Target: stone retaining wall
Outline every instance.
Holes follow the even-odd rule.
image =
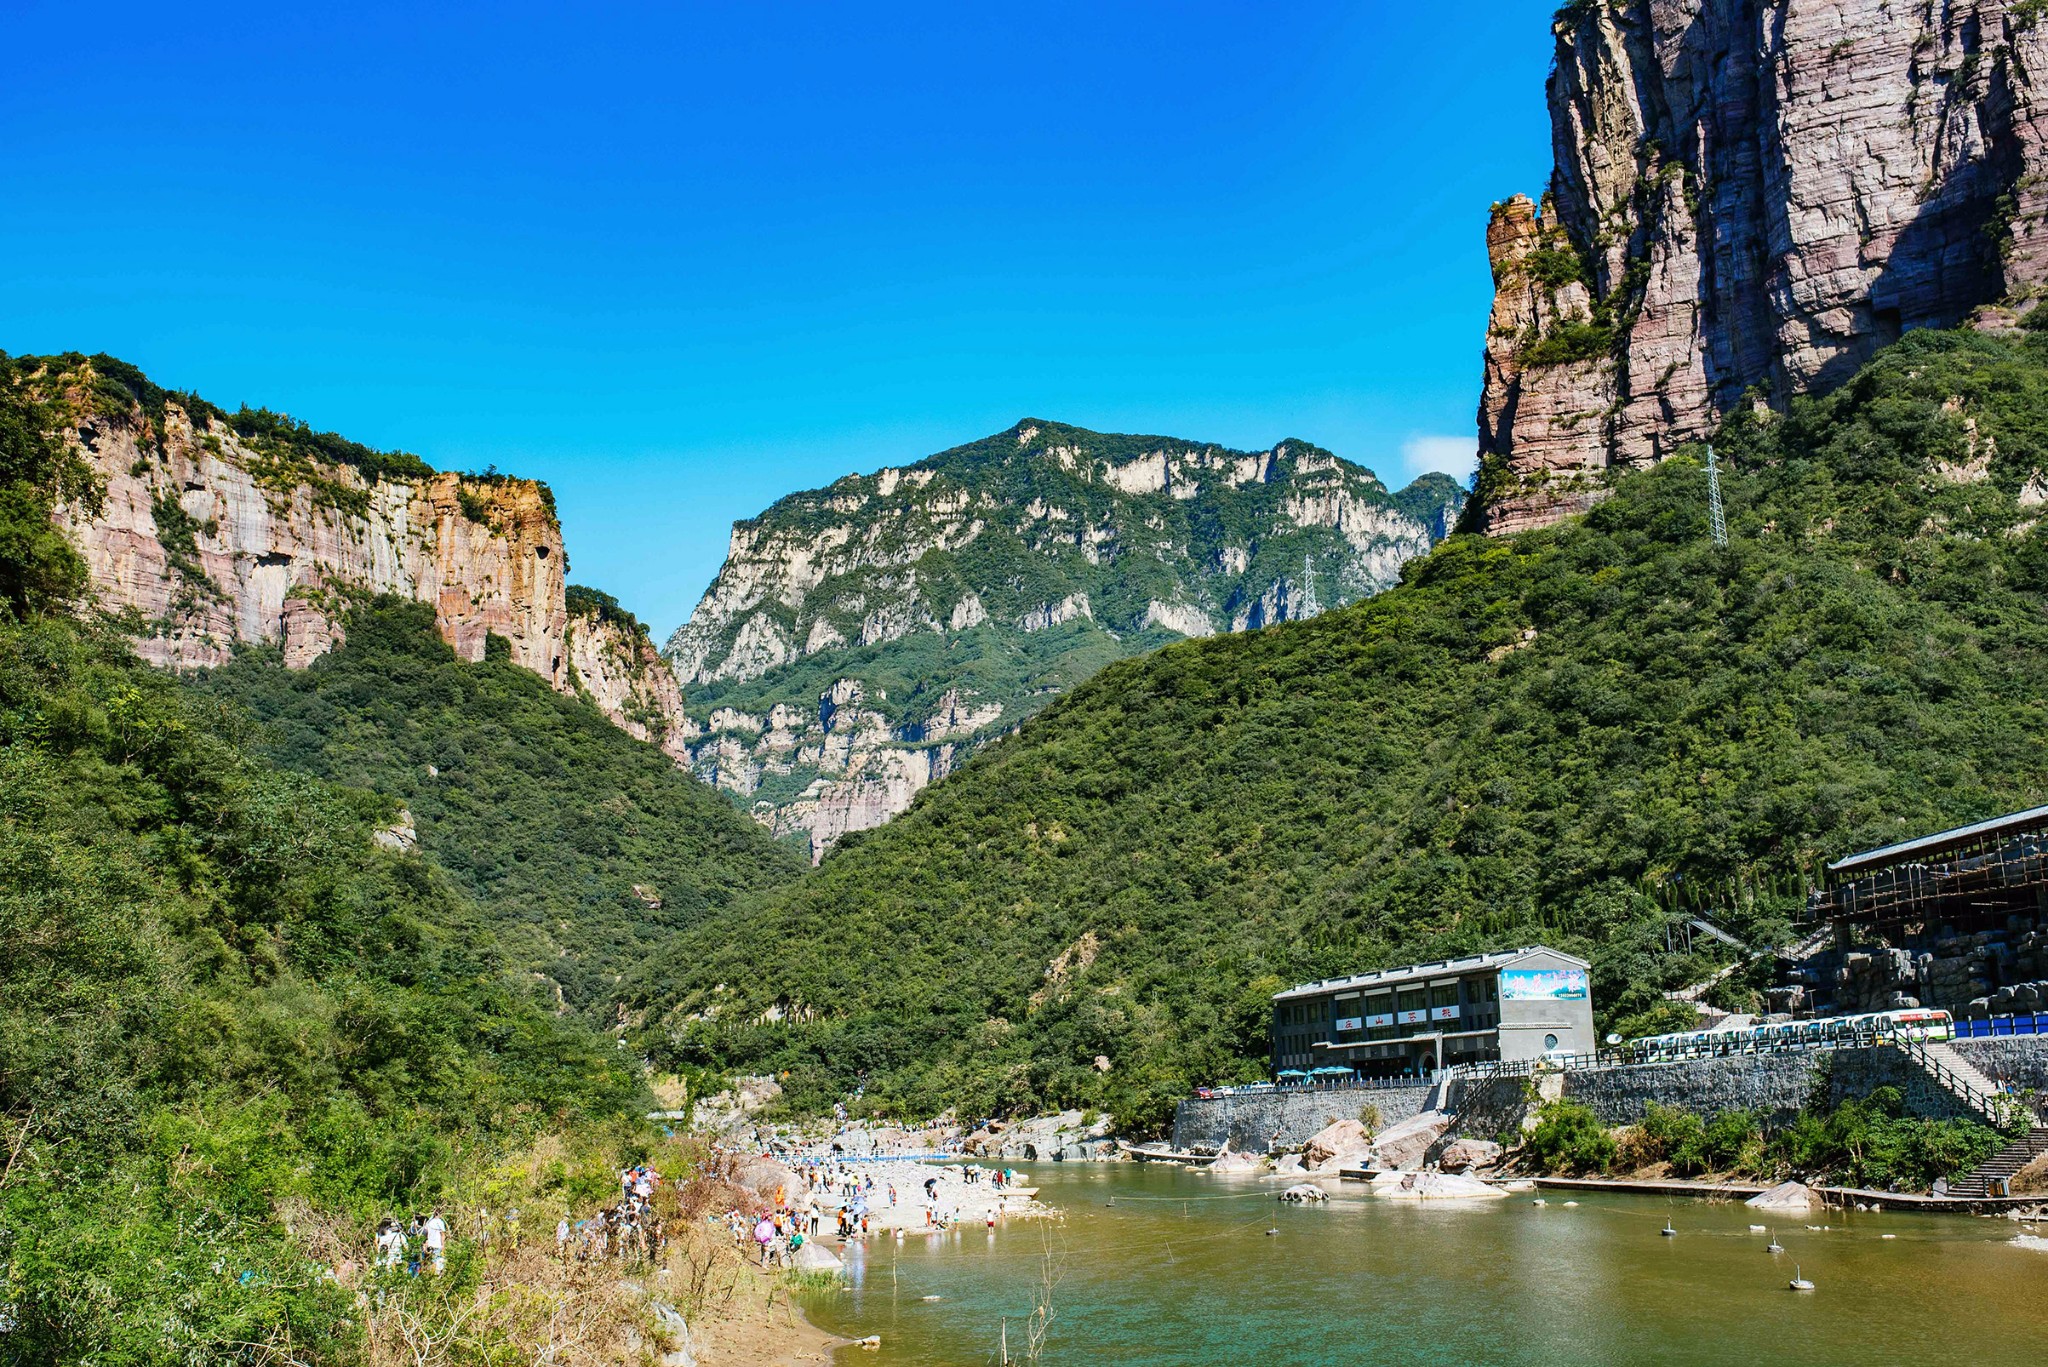
[[[1378,1110],[1382,1127],[1410,1118],[1424,1109],[1433,1089],[1421,1086],[1379,1089],[1290,1090],[1183,1100],[1176,1109],[1171,1142],[1175,1149],[1219,1150],[1227,1140],[1233,1150],[1263,1153],[1273,1149],[1296,1149],[1334,1120],[1358,1118],[1362,1108],[1370,1104]]]
[[[1564,1078],[1563,1097],[1588,1105],[1608,1126],[1640,1122],[1651,1102],[1708,1116],[1723,1111],[1746,1108],[1763,1114],[1768,1125],[1788,1122],[1805,1104],[1814,1090],[1817,1066],[1828,1054],[1788,1053],[1691,1060],[1567,1073]]]
[[[1744,1108],[1760,1113],[1768,1126],[1788,1123],[1826,1082],[1825,1105],[1866,1096],[1880,1085],[1900,1088],[1909,1114],[1935,1119],[1967,1114],[1948,1092],[1934,1084],[1897,1048],[1752,1055],[1572,1072],[1562,1078],[1562,1097],[1586,1104],[1609,1126],[1640,1122],[1650,1102],[1707,1115]],[[1176,1111],[1171,1141],[1176,1149],[1220,1149],[1227,1139],[1234,1150],[1260,1152],[1298,1147],[1334,1119],[1356,1118],[1362,1105],[1375,1105],[1387,1126],[1425,1110],[1432,1089],[1417,1086],[1379,1090],[1283,1091],[1182,1101]],[[1516,1132],[1531,1106],[1523,1079],[1511,1078],[1460,1088],[1451,1098],[1459,1113],[1456,1136],[1491,1140]],[[2048,1036],[1953,1041],[1954,1051],[1992,1078],[2048,1095]]]
[[[1824,1105],[1864,1097],[1880,1086],[1898,1087],[1909,1114],[1936,1119],[1970,1114],[1946,1090],[1935,1084],[1897,1048],[1882,1047],[1824,1052],[1749,1055],[1568,1073],[1563,1080],[1563,1097],[1587,1104],[1609,1126],[1639,1122],[1651,1101],[1708,1116],[1737,1108],[1757,1111],[1772,1125],[1786,1123],[1811,1100],[1824,1079],[1828,1090]],[[1955,1051],[1991,1078],[2048,1093],[2048,1036],[1953,1041]],[[1506,1082],[1492,1084],[1499,1097],[1476,1098],[1476,1115],[1460,1123],[1461,1132],[1475,1138],[1493,1138],[1520,1118],[1513,1104],[1521,1092],[1506,1093]],[[1461,1108],[1474,1109],[1475,1102],[1456,1097]]]

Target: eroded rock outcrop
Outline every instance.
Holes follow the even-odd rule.
[[[668,654],[691,697],[688,748],[696,772],[748,801],[776,831],[807,836],[815,858],[844,833],[880,825],[971,753],[1110,660],[1169,641],[1299,619],[1378,591],[1446,532],[1464,497],[1454,480],[1439,475],[1392,494],[1368,471],[1300,441],[1253,453],[1160,437],[1116,436],[1030,419],[999,435],[921,461],[791,496],[733,529],[728,559],[688,623],[668,641]]]
[[[136,650],[154,663],[184,667],[222,664],[238,642],[281,646],[287,666],[300,667],[341,642],[348,606],[375,594],[397,594],[433,604],[442,635],[465,659],[481,660],[489,634],[507,640],[513,661],[561,686],[564,675],[566,554],[546,491],[533,481],[429,473],[417,478],[367,476],[350,465],[317,463],[253,443],[215,415],[191,415],[173,401],[157,415],[87,414],[66,433],[88,458],[105,491],[97,511],[60,507],[57,520],[85,558],[100,606],[136,615]]]
[[[39,381],[69,441],[97,476],[98,497],[60,506],[56,519],[87,562],[95,605],[127,619],[141,656],[171,668],[218,665],[240,644],[277,646],[287,667],[302,667],[343,642],[349,607],[378,594],[392,594],[432,604],[442,637],[466,660],[483,659],[490,636],[504,639],[510,662],[533,671],[563,692],[583,692],[620,726],[681,756],[681,689],[640,626],[603,595],[584,594],[583,611],[569,612],[568,559],[549,490],[533,480],[434,471],[412,456],[371,450],[265,412],[226,414],[194,396],[169,394],[117,361],[69,356],[44,359]]]
[[[1548,87],[1556,168],[1542,207],[1520,195],[1495,206],[1487,237],[1497,292],[1487,337],[1480,421],[1482,468],[1470,521],[1496,533],[1547,523],[1598,500],[1605,471],[1655,461],[1710,431],[1718,417],[1744,401],[1773,403],[1841,381],[1905,329],[1962,323],[1983,305],[2030,310],[2048,271],[2048,175],[2043,175],[2048,33],[2032,0],[1575,0],[1556,14],[1556,61]]]
[[[691,728],[685,717],[682,690],[643,626],[608,596],[572,585],[569,589],[565,647],[569,663],[571,684],[626,732],[663,749],[680,765],[688,766]]]

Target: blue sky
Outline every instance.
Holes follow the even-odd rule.
[[[1550,160],[1543,92],[1553,0],[1436,7],[1373,3],[524,6],[77,6],[14,0],[0,62],[0,349],[109,351],[228,407],[247,400],[449,468],[497,467],[552,482],[578,581],[611,590],[663,635],[685,618],[722,558],[729,525],[790,492],[978,438],[1026,416],[1261,447],[1288,435],[1314,440],[1399,482],[1421,468],[1469,465],[1489,285],[1482,236],[1490,201],[1541,188]]]

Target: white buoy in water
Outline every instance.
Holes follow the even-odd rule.
[[[1780,1253],[1784,1251],[1783,1247],[1779,1244],[1773,1236],[1765,1251],[1774,1254]]]
[[[1789,1289],[1796,1291],[1811,1291],[1815,1289],[1815,1284],[1810,1280],[1804,1279],[1801,1269],[1795,1263],[1795,1277],[1789,1282]]]
[[[1751,1233],[1766,1232],[1766,1226],[1758,1224],[1752,1224],[1747,1227]]]
[[[1666,1237],[1675,1237],[1677,1231],[1672,1227],[1668,1217],[1666,1225],[1659,1233]]]
[[[1879,1236],[1881,1240],[1893,1240],[1897,1238],[1896,1234],[1890,1233],[1884,1233]]]
[[[1574,1208],[1578,1207],[1580,1203],[1575,1200],[1568,1200],[1563,1203],[1565,1208]]]
[[[1536,1198],[1532,1201],[1532,1205],[1540,1207],[1547,1206],[1547,1201],[1541,1198]]]

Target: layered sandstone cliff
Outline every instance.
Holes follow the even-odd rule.
[[[1654,461],[1703,436],[1736,403],[1771,402],[1838,382],[1907,328],[1957,325],[1986,304],[2029,310],[2048,273],[2048,27],[2035,0],[1575,0],[1556,14],[1556,62],[1548,85],[1556,169],[1542,208],[1521,195],[1495,206],[1487,237],[1497,293],[1487,335],[1480,426],[1482,464],[1471,522],[1498,533],[1552,521],[1599,498],[1604,471]]]
[[[572,585],[568,591],[567,655],[572,686],[633,737],[659,746],[680,765],[688,765],[690,725],[685,715],[683,693],[672,671],[642,625],[608,596]]]
[[[1110,660],[1174,640],[1295,620],[1376,592],[1443,534],[1462,506],[1463,490],[1441,475],[1392,494],[1368,471],[1300,441],[1250,453],[1168,438],[1118,436],[1029,419],[998,435],[918,462],[786,498],[761,516],[734,526],[728,559],[689,622],[670,639],[668,653],[690,694],[687,744],[696,772],[747,802],[777,832],[807,835],[816,857],[844,833],[879,825],[988,738],[1002,733]]]
[[[195,397],[166,394],[115,361],[50,357],[41,379],[65,419],[63,437],[86,457],[98,480],[99,498],[58,508],[57,520],[87,562],[96,606],[126,620],[143,657],[173,668],[218,665],[241,643],[278,646],[287,667],[302,667],[345,640],[347,610],[370,596],[393,594],[432,604],[441,634],[462,658],[481,660],[491,635],[506,641],[510,662],[538,673],[562,692],[582,692],[622,728],[681,757],[681,690],[643,630],[606,597],[581,590],[573,613],[565,583],[569,563],[549,491],[534,481],[433,471],[413,457],[369,450],[268,414],[225,414]]]

